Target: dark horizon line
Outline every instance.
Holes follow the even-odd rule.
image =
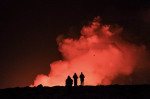
[[[103,87],[116,86],[150,86],[150,84],[128,84],[124,85],[116,84],[112,84],[110,85],[99,85],[93,86],[95,85],[90,85],[80,86],[82,85],[76,86],[71,86],[74,87]],[[47,86],[37,87],[40,85],[32,87],[27,86],[23,87],[16,87],[4,88],[0,89],[1,90],[9,89],[13,89],[18,88],[18,89],[25,88],[51,88],[62,87],[66,87],[64,86],[58,86],[60,85],[56,86]]]

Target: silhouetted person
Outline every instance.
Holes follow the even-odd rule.
[[[83,87],[84,83],[84,79],[85,77],[81,71],[80,78],[81,84]]]
[[[74,86],[77,86],[77,81],[78,77],[76,73],[75,72],[73,76],[74,80]]]
[[[40,84],[36,87],[41,88],[44,86],[41,84]]]
[[[69,75],[68,78],[66,80],[66,86],[68,90],[68,93],[71,93],[72,91],[72,87],[73,81]]]

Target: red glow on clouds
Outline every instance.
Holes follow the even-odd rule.
[[[108,25],[103,25],[99,23],[99,21],[100,17],[96,17],[93,21],[91,25],[87,26],[84,26],[81,31],[81,35],[79,39],[67,38],[63,39],[59,36],[57,39],[59,46],[59,51],[61,52],[64,59],[56,61],[50,64],[51,70],[49,74],[50,75],[47,75],[39,74],[36,78],[33,85],[30,86],[36,86],[40,84],[45,85],[43,86],[48,86],[65,85],[65,80],[69,74],[72,77],[75,72],[79,76],[81,72],[83,72],[85,76],[85,85],[97,85],[102,84],[106,85],[107,84],[111,84],[112,80],[116,78],[119,75],[130,75],[133,71],[136,66],[138,61],[139,61],[141,54],[145,51],[145,47],[143,46],[137,46],[133,44],[131,44],[125,41],[119,37],[119,33],[124,29],[120,28],[116,28],[112,29],[114,31],[111,31],[110,27],[112,26]]]

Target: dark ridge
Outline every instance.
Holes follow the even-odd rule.
[[[18,88],[14,88],[0,89],[0,99],[150,99],[150,85],[111,85],[105,86],[99,85],[101,86],[82,86],[72,87],[72,92],[70,93],[68,93],[67,88],[63,86],[47,87],[38,86],[40,87],[34,87],[32,88],[27,86],[27,87],[22,88],[16,87]]]

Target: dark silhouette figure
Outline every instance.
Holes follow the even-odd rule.
[[[73,81],[69,75],[68,78],[66,80],[66,86],[68,90],[68,93],[71,93],[72,91],[72,87]]]
[[[84,79],[85,77],[81,71],[80,77],[81,85],[82,87],[84,84]]]
[[[78,77],[76,73],[75,72],[73,76],[74,80],[74,86],[77,86],[77,81]]]
[[[40,84],[36,87],[41,88],[44,86],[41,84]]]

